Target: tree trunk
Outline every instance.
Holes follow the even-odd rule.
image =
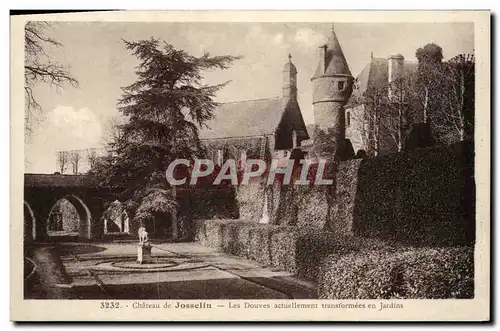
[[[179,239],[179,227],[177,215],[177,208],[173,208],[175,209],[172,212],[171,218],[172,228],[172,238],[174,241],[178,239]],[[177,193],[175,185],[173,186],[172,187],[173,191],[172,193],[174,201],[177,201],[176,197],[177,195]]]
[[[460,141],[461,141],[465,140],[466,136],[465,121],[464,115],[465,115],[465,82],[464,75],[463,71],[460,72],[459,85],[460,83],[459,88],[460,89],[459,94],[459,106],[457,110],[458,111],[458,115],[460,132],[459,131]]]
[[[374,155],[376,156],[378,155],[380,146],[379,145],[380,141],[379,140],[379,126],[380,128],[379,121],[379,117],[377,111],[375,111],[374,114],[374,126],[373,130],[374,146]]]
[[[398,103],[398,152],[401,152],[403,149],[403,138],[404,134],[403,129],[403,110],[402,99],[401,102]]]
[[[426,123],[428,122],[428,105],[429,97],[428,88],[426,85],[425,90],[424,101],[423,118],[423,122]]]

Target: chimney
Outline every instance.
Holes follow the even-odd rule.
[[[396,54],[398,55],[393,55],[389,57],[388,62],[388,81],[389,85],[388,90],[388,94],[389,100],[393,101],[396,95],[398,95],[398,91],[401,92],[397,84],[393,84],[398,80],[403,78],[404,74],[404,57],[400,54]]]
[[[324,74],[326,69],[326,54],[327,46],[326,44],[319,47],[320,51],[319,52],[319,69],[321,74]]]
[[[388,82],[389,84],[397,80],[398,79],[403,78],[404,70],[404,56],[400,54],[396,54],[398,55],[393,55],[389,57],[388,62]]]

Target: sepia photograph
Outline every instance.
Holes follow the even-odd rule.
[[[334,20],[303,20],[154,20],[146,21],[71,19],[62,20],[24,17],[17,37],[24,51],[21,71],[13,72],[25,90],[14,90],[23,108],[10,111],[19,118],[19,146],[25,150],[19,168],[18,204],[23,199],[21,219],[10,219],[18,230],[19,252],[13,261],[23,273],[13,276],[22,288],[18,300],[41,304],[49,299],[69,305],[96,299],[93,309],[130,315],[131,311],[167,309],[205,311],[235,308],[244,320],[254,309],[319,311],[327,317],[330,310],[357,309],[397,314],[409,302],[459,303],[466,305],[481,299],[481,307],[488,308],[489,275],[477,276],[489,271],[489,182],[478,182],[478,155],[489,155],[489,123],[478,126],[477,117],[490,115],[490,108],[477,108],[479,100],[488,106],[489,86],[476,73],[490,63],[478,35],[489,45],[489,11],[469,19],[427,20]],[[47,306],[46,317],[58,315]],[[486,23],[477,29],[478,16]],[[478,204],[478,194],[488,195]],[[489,316],[487,308],[479,316]]]

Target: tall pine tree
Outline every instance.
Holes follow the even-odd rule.
[[[216,93],[229,82],[225,82],[217,85],[207,85],[203,83],[202,71],[216,69],[226,69],[239,57],[231,56],[211,56],[208,52],[200,57],[196,57],[174,47],[162,40],[152,39],[133,42],[124,41],[127,50],[137,57],[140,62],[136,70],[137,80],[130,85],[122,88],[122,96],[118,101],[118,109],[126,119],[125,123],[117,126],[119,133],[110,145],[110,155],[101,159],[91,172],[100,179],[100,184],[114,192],[114,197],[122,201],[127,201],[126,205],[140,207],[141,202],[148,201],[147,196],[153,194],[163,197],[169,196],[164,190],[169,189],[165,177],[165,172],[168,166],[174,159],[200,157],[203,153],[203,147],[199,138],[199,130],[213,115],[214,110],[218,104],[213,100]],[[168,202],[164,206],[172,206]]]

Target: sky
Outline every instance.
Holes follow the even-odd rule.
[[[282,85],[282,70],[290,52],[297,70],[298,97],[303,116],[307,124],[314,122],[312,107],[312,87],[311,78],[318,64],[319,46],[323,45],[331,32],[332,23],[194,23],[58,22],[46,34],[64,45],[59,48],[49,48],[45,50],[53,61],[66,65],[72,74],[79,82],[79,88],[68,86],[59,89],[46,85],[40,85],[35,88],[35,95],[43,110],[38,116],[34,132],[26,144],[26,172],[37,173],[52,173],[57,171],[55,154],[59,150],[97,148],[103,147],[108,124],[111,118],[119,116],[116,104],[121,95],[121,88],[134,82],[137,59],[125,49],[123,40],[136,41],[153,37],[163,39],[168,43],[195,56],[200,56],[205,52],[215,55],[228,55],[243,56],[228,69],[209,71],[204,74],[205,82],[215,84],[231,81],[217,96],[216,101],[223,102],[280,97]],[[474,31],[472,23],[337,23],[334,28],[353,76],[357,75],[370,60],[370,56],[386,58],[393,54],[401,54],[407,59],[415,59],[415,50],[432,41],[442,47],[445,60],[461,53],[474,52]]]

